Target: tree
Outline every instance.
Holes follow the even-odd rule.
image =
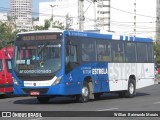
[[[34,26],[33,25],[34,30],[47,30],[51,27],[54,28],[58,28],[64,30],[64,26],[62,22],[58,21],[57,20],[52,23],[52,18],[48,19],[50,20],[46,19],[45,18],[44,25],[45,26],[36,26],[38,25]]]
[[[54,21],[54,18],[52,16],[49,20],[51,24],[52,29],[53,28],[57,28],[62,29],[64,30],[64,26],[63,23],[57,20]]]
[[[156,42],[158,43],[154,43],[154,48],[155,62],[156,64],[160,64],[160,43]]]
[[[32,21],[39,21],[39,17],[34,17],[33,16]]]
[[[58,28],[63,30],[64,28],[63,22],[62,24],[60,21],[54,21],[53,24],[52,28]]]
[[[0,40],[1,44],[0,45],[0,50],[3,46],[4,47],[9,43],[13,42],[14,39],[16,34],[17,34],[18,31],[16,31],[15,26],[15,25],[8,22],[3,22],[5,23],[1,22],[0,23]]]
[[[37,26],[33,26],[34,30],[44,30],[44,26],[40,26],[36,25]]]
[[[46,18],[44,25],[44,29],[47,30],[48,30],[49,26],[50,28],[50,22],[51,24],[50,20],[47,20]]]

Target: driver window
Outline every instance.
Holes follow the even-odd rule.
[[[71,62],[77,62],[77,57],[76,46],[68,45],[66,49],[66,63]]]

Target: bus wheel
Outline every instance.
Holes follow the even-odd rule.
[[[81,95],[77,95],[76,98],[77,101],[83,103],[88,102],[89,101],[90,89],[88,84],[89,83],[85,81],[82,88],[82,92]]]
[[[37,100],[41,103],[45,104],[48,103],[48,102],[50,98],[48,97],[43,97],[37,96]]]
[[[128,90],[126,92],[126,97],[132,98],[133,97],[136,95],[136,88],[134,80],[129,80],[128,86]]]

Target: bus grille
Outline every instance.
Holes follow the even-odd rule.
[[[41,94],[40,95],[46,94],[48,92],[48,88],[40,88],[36,89],[28,88],[24,88],[22,89],[24,93],[29,94],[31,94],[29,93],[33,91],[37,91]]]

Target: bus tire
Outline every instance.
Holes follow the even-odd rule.
[[[132,80],[129,80],[128,86],[128,90],[126,92],[126,97],[131,98],[135,96],[136,94],[136,87],[135,80],[131,79]]]
[[[82,93],[81,94],[76,96],[76,98],[77,102],[84,103],[89,101],[90,90],[89,85],[87,81],[84,81],[84,83],[82,89]]]
[[[44,104],[48,103],[50,98],[49,97],[45,97],[37,96],[37,100],[41,103]]]

